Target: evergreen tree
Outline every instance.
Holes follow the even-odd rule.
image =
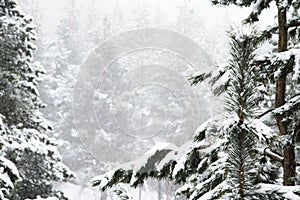
[[[230,61],[229,69],[231,74],[231,81],[227,93],[226,103],[227,107],[226,108],[228,112],[238,116],[238,121],[230,127],[229,131],[228,164],[230,181],[229,182],[230,186],[235,189],[236,194],[231,198],[242,199],[254,199],[255,195],[255,176],[257,173],[257,166],[254,152],[255,144],[255,135],[254,130],[251,130],[245,122],[246,118],[250,118],[255,111],[254,110],[258,101],[256,90],[256,85],[253,79],[255,75],[251,69],[251,63],[254,57],[254,51],[256,50],[258,42],[252,37],[246,33],[237,33],[233,31],[230,33],[231,43],[231,54],[232,58]]]
[[[11,173],[10,169],[13,169],[13,165],[7,169],[1,168],[2,173],[8,174],[12,184],[8,187],[15,188],[9,192],[6,190],[5,197],[11,199],[20,200],[28,198],[34,198],[39,195],[43,197],[54,196],[64,199],[62,193],[54,190],[53,181],[61,181],[73,176],[72,172],[61,162],[61,157],[58,152],[56,146],[56,141],[45,134],[50,128],[40,112],[40,108],[44,107],[39,98],[39,92],[37,88],[43,72],[42,68],[38,64],[34,63],[32,57],[35,47],[32,42],[35,40],[35,32],[32,23],[32,19],[28,18],[19,8],[14,0],[7,0],[5,1],[0,1],[0,33],[1,37],[0,48],[0,57],[1,61],[0,68],[0,111],[2,123],[6,130],[1,135],[1,156],[8,160],[2,163],[13,163],[17,169],[21,178],[16,182],[16,173]]]
[[[80,10],[76,9],[76,0],[70,0],[69,3],[70,6],[67,7],[64,17],[61,20],[58,26],[57,31],[58,36],[59,34],[59,39],[63,46],[65,48],[68,50],[67,54],[68,52],[67,60],[69,64],[81,64],[83,60],[83,55],[84,47],[86,47],[84,42],[81,37],[79,17]],[[67,66],[62,66],[65,67]]]
[[[128,189],[125,184],[121,183],[117,184],[113,190],[114,193],[118,196],[120,200],[133,200],[133,198],[128,190]]]
[[[3,200],[8,200],[10,193],[14,188],[14,184],[20,179],[19,173],[14,163],[11,162],[11,161],[4,157],[3,153],[2,153],[5,147],[4,139],[8,128],[4,125],[3,121],[3,117],[4,116],[0,115],[0,140],[1,138],[0,147],[1,152],[0,155],[0,199]]]
[[[257,114],[256,110],[259,99],[256,80],[257,75],[254,71],[255,56],[254,52],[261,38],[246,32],[231,32],[230,36],[232,40],[231,45],[231,52],[232,58],[227,68],[228,84],[226,88],[227,101],[226,99],[227,117],[222,125],[218,119],[213,118],[203,124],[196,130],[193,143],[190,147],[183,146],[179,148],[169,145],[162,147],[154,147],[143,157],[133,162],[115,169],[105,174],[93,179],[93,185],[98,186],[103,190],[120,182],[128,183],[132,186],[136,186],[143,183],[145,179],[149,177],[159,178],[168,178],[180,184],[185,183],[182,187],[176,191],[178,195],[184,195],[192,200],[205,199],[299,199],[299,187],[279,187],[279,183],[276,182],[279,167],[274,160],[278,161],[282,161],[283,157],[266,148],[278,149],[279,144],[276,140],[274,132],[260,120],[252,118]]]
[[[270,7],[272,3],[276,3],[277,11],[276,17],[278,21],[276,26],[267,28],[264,32],[264,37],[270,37],[275,34],[278,34],[277,48],[278,55],[277,60],[285,61],[283,62],[272,63],[273,64],[272,68],[276,70],[280,70],[275,78],[275,99],[274,104],[275,108],[285,107],[287,102],[291,100],[287,93],[290,87],[286,87],[289,82],[291,72],[296,72],[293,76],[295,81],[299,82],[299,61],[291,58],[296,55],[292,53],[293,44],[289,46],[289,39],[292,39],[291,44],[295,43],[299,43],[299,34],[300,18],[299,13],[300,3],[296,0],[290,0],[286,1],[282,0],[243,0],[239,1],[233,0],[211,0],[212,3],[216,5],[236,5],[240,7],[247,7],[254,6],[249,16],[245,21],[247,23],[252,23],[259,21],[260,15],[262,12]],[[299,124],[299,115],[297,116],[291,115],[287,112],[276,113],[275,117],[280,136],[289,137],[291,138],[284,145],[284,160],[283,164],[284,168],[284,175],[283,179],[284,185],[295,185],[296,167],[294,145],[293,137],[296,132],[299,132],[299,126],[290,124]],[[286,51],[290,51],[290,56],[287,56],[285,60],[281,55],[288,55]],[[293,113],[295,113],[295,107],[293,108]],[[267,77],[272,76],[269,73]],[[298,103],[299,105],[299,98]]]
[[[78,177],[77,181],[81,182],[86,182],[85,177],[90,170],[89,166],[93,165],[95,160],[82,143],[72,121],[72,97],[77,74],[84,56],[89,51],[84,49],[85,46],[81,36],[83,35],[85,31],[80,31],[81,29],[80,23],[81,11],[76,9],[76,0],[70,0],[68,6],[65,11],[64,15],[60,20],[56,28],[56,38],[58,39],[53,42],[45,38],[46,42],[42,44],[47,51],[43,51],[40,57],[40,61],[43,66],[47,66],[47,70],[44,76],[44,81],[40,84],[41,94],[41,99],[46,103],[47,107],[43,111],[44,114],[49,121],[51,121],[55,135],[60,141],[59,150],[64,156],[64,162],[76,173]]]

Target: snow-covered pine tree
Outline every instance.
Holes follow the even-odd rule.
[[[276,112],[275,117],[280,136],[287,138],[284,147],[284,160],[283,164],[284,170],[284,175],[283,179],[284,185],[295,185],[296,167],[294,148],[294,134],[299,132],[299,126],[297,125],[300,121],[299,115],[290,115],[291,112],[295,113],[295,107],[288,106],[290,100],[298,105],[300,104],[299,95],[299,89],[298,92],[292,89],[295,95],[291,96],[288,94],[290,87],[286,85],[290,82],[292,72],[294,72],[293,81],[299,83],[299,51],[295,51],[295,43],[299,45],[300,19],[299,11],[300,3],[298,0],[243,0],[239,1],[233,0],[211,0],[212,3],[216,5],[236,5],[240,7],[247,7],[254,6],[249,16],[245,21],[247,23],[252,23],[259,21],[260,15],[263,11],[269,8],[273,3],[276,4],[277,12],[275,15],[277,19],[277,25],[267,28],[264,32],[263,37],[270,37],[275,34],[278,34],[277,48],[276,49],[278,53],[270,60],[264,58],[264,62],[268,62],[271,67],[273,72],[278,71],[275,74],[275,96],[274,107],[283,109],[287,106],[294,111]],[[289,46],[289,39],[293,39],[291,42]],[[272,74],[268,74],[267,77],[272,76]],[[297,99],[293,98],[298,95]]]
[[[66,9],[64,17],[61,19],[57,29],[57,34],[59,35],[59,39],[62,44],[68,51],[68,53],[67,62],[71,64],[81,64],[83,60],[83,54],[85,46],[85,42],[81,37],[83,33],[81,33],[80,28],[79,15],[81,10],[76,9],[76,0],[69,0],[69,4],[67,8]],[[61,66],[64,67],[68,67],[66,66]]]
[[[179,148],[169,144],[158,145],[149,150],[146,155],[137,160],[119,167],[100,176],[94,178],[92,182],[94,186],[98,186],[103,190],[120,182],[127,183],[135,187],[140,184],[143,184],[145,179],[149,177],[170,179],[176,183],[183,184],[181,188],[177,190],[177,195],[185,195],[189,200],[226,199],[300,199],[299,194],[300,191],[298,187],[287,187],[281,186],[276,181],[279,167],[266,156],[281,161],[284,159],[279,155],[274,153],[268,148],[272,147],[274,149],[279,145],[275,138],[276,134],[267,126],[259,120],[252,117],[255,113],[256,105],[259,99],[256,92],[257,86],[254,78],[257,74],[253,72],[254,52],[260,39],[246,32],[232,32],[230,35],[232,39],[231,48],[232,59],[227,69],[228,80],[228,86],[226,87],[227,97],[227,117],[223,123],[218,118],[213,118],[204,123],[196,130],[193,142]]]
[[[129,191],[128,190],[127,186],[125,184],[121,183],[118,184],[114,187],[113,192],[118,196],[120,200],[133,200],[133,198]]]
[[[11,162],[11,161],[4,157],[2,153],[1,153],[0,154],[0,199],[3,200],[9,200],[10,192],[14,189],[14,185],[20,178],[19,173],[14,163]],[[7,134],[7,128],[4,124],[3,121],[3,117],[4,116],[0,115],[0,151],[2,152],[3,150],[4,143],[3,142],[5,141],[3,137]]]
[[[56,148],[56,141],[52,138],[48,137],[45,132],[50,129],[39,110],[43,105],[39,98],[39,92],[37,88],[43,70],[38,64],[33,62],[33,51],[36,49],[32,42],[35,40],[35,28],[32,24],[32,19],[28,18],[19,8],[14,0],[0,1],[0,64],[0,100],[1,128],[5,126],[5,131],[1,132],[1,149],[0,156],[4,157],[8,161],[4,163],[13,163],[17,169],[21,179],[16,182],[16,173],[10,173],[9,171],[14,168],[12,164],[10,168],[1,167],[1,174],[6,173],[11,182],[9,188],[13,188],[13,190],[5,190],[6,186],[1,184],[1,191],[5,191],[5,198],[19,200],[30,198],[34,198],[39,195],[43,197],[54,196],[64,199],[62,193],[54,190],[53,181],[61,181],[73,176],[71,171],[61,162],[61,157]],[[4,179],[1,175],[1,183]]]
[[[97,170],[93,168],[98,161],[95,158],[86,148],[81,139],[78,130],[75,130],[73,118],[73,112],[72,101],[73,92],[76,82],[76,77],[80,69],[80,64],[88,54],[91,49],[95,48],[95,44],[91,45],[91,35],[87,36],[88,30],[84,31],[80,28],[88,28],[80,26],[80,20],[83,14],[82,9],[76,9],[76,0],[69,0],[71,6],[66,8],[65,15],[61,18],[56,31],[57,41],[47,44],[46,51],[44,51],[41,57],[41,63],[46,66],[47,64],[47,71],[41,84],[41,98],[48,106],[43,110],[46,117],[48,119],[53,123],[53,128],[56,135],[62,142],[59,150],[64,156],[64,161],[76,174],[78,178],[77,181],[84,184],[87,180],[87,176],[91,176],[90,173],[97,173],[96,171],[102,168],[98,165]],[[83,41],[84,36],[86,36],[87,40]],[[97,20],[90,22],[95,24]],[[96,124],[90,128],[96,127]]]
[[[230,34],[231,44],[231,57],[229,68],[231,75],[231,81],[227,91],[226,106],[227,112],[235,117],[238,117],[238,121],[231,125],[228,131],[229,146],[228,147],[228,160],[229,184],[233,189],[233,194],[232,199],[255,199],[255,181],[258,170],[257,160],[254,151],[256,141],[254,130],[248,127],[246,120],[249,120],[254,112],[258,101],[258,97],[256,91],[256,85],[253,79],[255,75],[251,69],[251,63],[254,57],[254,52],[257,48],[259,42],[249,34],[244,32],[246,30],[241,30],[243,33],[237,33],[233,30]]]

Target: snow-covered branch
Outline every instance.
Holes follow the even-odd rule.
[[[101,190],[105,190],[108,187],[110,187],[120,182],[127,183],[135,187],[139,184],[142,184],[147,177],[151,176],[158,176],[159,170],[157,166],[166,164],[172,160],[176,160],[176,157],[181,155],[174,153],[175,158],[171,156],[168,160],[164,159],[170,152],[178,152],[178,147],[172,144],[168,143],[159,143],[153,147],[144,155],[140,158],[134,161],[126,163],[102,175],[93,178],[91,182],[93,186],[98,186]],[[163,158],[165,163],[160,162],[163,160]]]
[[[269,148],[261,149],[263,148],[258,148],[256,149],[257,153],[259,153],[260,154],[268,157],[275,161],[282,162],[284,161],[284,157],[273,151]],[[297,166],[300,166],[300,163],[298,162],[297,161]]]
[[[287,112],[289,112],[295,110],[300,107],[300,94],[299,94],[295,96],[289,100],[283,105],[273,110],[272,113],[276,115],[281,115]]]
[[[258,153],[262,155],[267,156],[274,160],[279,162],[283,162],[283,160],[284,158],[280,155],[279,154],[274,152],[269,148],[258,148],[256,149],[257,153]]]
[[[288,29],[289,28],[296,27],[300,26],[300,18],[295,18],[291,19],[287,24]]]

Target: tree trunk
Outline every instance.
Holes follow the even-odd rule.
[[[295,181],[294,178],[296,175],[296,167],[297,165],[295,159],[295,149],[293,144],[289,143],[284,147],[284,185],[292,186],[295,185]]]
[[[278,48],[278,52],[283,52],[287,50],[287,45],[288,43],[286,22],[287,22],[286,14],[286,10],[281,11],[278,7],[278,25],[279,31]],[[276,89],[275,102],[275,106],[276,108],[281,106],[285,103],[286,83],[286,73],[283,73],[281,77],[276,81]],[[276,117],[277,124],[279,131],[280,135],[285,135],[286,133],[286,128],[283,123],[282,120],[283,117],[284,116],[280,115]]]
[[[290,143],[284,147],[284,163],[283,161],[284,173],[283,184],[286,185],[295,185],[295,183],[293,179],[295,177],[296,173],[296,165],[295,158],[294,145]],[[286,10],[280,10],[278,7],[278,25],[279,31],[278,48],[278,52],[283,52],[287,50],[288,40],[288,29],[286,25],[287,21]],[[276,85],[275,106],[276,108],[282,106],[285,102],[286,85],[286,81],[287,73],[283,73],[280,78],[276,81]],[[287,130],[283,122],[282,123],[283,115],[278,115],[277,117],[276,115],[276,120],[280,135],[285,135],[287,134]]]

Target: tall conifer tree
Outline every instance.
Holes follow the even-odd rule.
[[[33,52],[35,49],[33,42],[35,39],[35,28],[32,24],[32,19],[28,18],[18,7],[15,0],[2,0],[0,3],[0,119],[0,130],[2,130],[0,137],[0,156],[1,160],[0,169],[0,173],[4,175],[11,180],[9,185],[2,184],[5,179],[1,175],[1,188],[7,188],[11,190],[3,190],[4,198],[18,200],[22,200],[28,198],[34,199],[39,195],[43,197],[54,196],[65,199],[61,193],[56,191],[53,186],[53,181],[61,181],[72,176],[72,172],[62,163],[61,157],[56,148],[56,141],[45,134],[50,128],[40,112],[40,108],[44,107],[39,98],[38,83],[40,82],[43,69],[38,64],[33,61]],[[4,165],[10,164],[8,168]]]
[[[290,56],[283,62],[269,63],[274,68],[280,69],[280,73],[277,73],[277,77],[275,77],[275,85],[276,89],[275,91],[274,107],[277,108],[283,107],[287,103],[289,103],[290,97],[287,93],[288,91],[287,84],[290,83],[290,74],[295,71],[297,81],[299,84],[299,66],[297,63],[300,61],[291,58],[296,56],[291,50],[295,46],[289,44],[289,39],[296,40],[299,44],[300,18],[299,14],[300,2],[297,0],[242,0],[238,1],[234,0],[211,0],[212,3],[216,5],[222,5],[226,6],[231,5],[236,5],[240,7],[254,7],[248,17],[244,22],[247,23],[254,23],[260,19],[260,14],[265,10],[269,8],[273,3],[276,4],[277,9],[277,13],[274,13],[277,19],[277,23],[275,26],[266,28],[263,36],[269,38],[273,35],[278,35],[277,47],[276,49],[279,54],[284,55],[284,52],[289,51]],[[294,177],[296,176],[296,166],[293,139],[290,139],[284,146],[284,160],[283,164],[284,170],[284,177],[283,179],[284,185],[294,185],[295,183]],[[294,132],[299,132],[299,126],[294,126],[291,128],[291,123],[299,124],[299,116],[290,116],[287,111],[285,112],[278,112],[275,116],[279,133],[279,135],[284,136],[289,135],[294,138]],[[276,60],[284,60],[282,57]],[[292,63],[287,61],[293,59]],[[296,117],[296,120],[290,120]],[[268,73],[268,77],[272,76]],[[266,59],[265,61],[271,61]],[[298,100],[297,99],[299,105],[299,98]],[[294,106],[293,110],[295,110]]]
[[[279,143],[276,139],[276,135],[270,128],[257,118],[257,111],[261,97],[258,85],[262,84],[256,81],[258,75],[255,70],[257,62],[255,55],[256,46],[262,41],[259,32],[254,31],[239,32],[230,32],[231,44],[231,59],[228,65],[217,68],[221,73],[202,74],[192,79],[196,82],[209,78],[209,83],[213,84],[223,76],[227,77],[222,87],[226,95],[226,106],[227,112],[225,120],[221,122],[214,117],[201,125],[196,131],[192,145],[188,149],[184,146],[177,148],[170,145],[158,148],[154,147],[144,156],[136,161],[117,168],[101,176],[94,178],[93,182],[94,186],[98,186],[103,190],[120,182],[128,183],[135,188],[138,184],[142,184],[147,177],[161,178],[168,178],[180,184],[185,184],[177,191],[177,195],[185,195],[189,200],[210,199],[273,199],[299,199],[300,192],[299,187],[292,186],[286,187],[280,186],[277,180],[280,173],[277,161],[282,162],[283,157],[269,149],[279,149]],[[221,88],[216,91],[221,92]]]

